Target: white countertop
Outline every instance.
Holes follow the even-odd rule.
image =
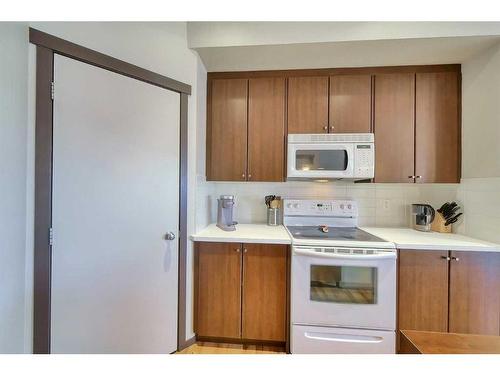
[[[361,229],[384,240],[394,243],[398,249],[431,250],[481,251],[487,251],[500,252],[500,244],[492,243],[457,234],[450,234],[431,232],[422,232],[409,228],[373,227],[361,227]],[[284,226],[269,226],[265,224],[236,224],[236,231],[223,231],[214,224],[210,224],[209,226],[189,238],[190,240],[204,242],[232,242],[282,244],[291,244],[292,240]]]
[[[205,242],[233,242],[256,243],[279,244],[291,244],[291,239],[283,225],[277,226],[269,226],[265,224],[236,224],[236,231],[224,231],[217,227],[215,223],[210,225],[194,235],[191,236],[191,240]]]
[[[393,242],[398,249],[431,250],[482,251],[487,251],[500,252],[500,245],[457,234],[451,233],[423,232],[408,228],[361,227],[360,229],[364,230],[387,241]]]

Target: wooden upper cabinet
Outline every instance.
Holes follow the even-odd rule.
[[[408,178],[414,175],[414,119],[415,79],[414,74],[381,74],[375,76],[374,121],[375,145],[375,182],[387,182],[391,183],[406,182],[414,182],[414,178]]]
[[[313,134],[324,133],[328,133],[328,99],[329,95],[328,88],[328,77],[290,77],[288,80],[288,134],[305,134],[309,133]]]
[[[200,242],[196,244],[197,255],[197,271],[196,332],[198,336],[211,337],[241,338],[241,316],[241,244]]]
[[[447,332],[448,328],[448,251],[401,250],[399,256],[398,326],[400,331],[404,329],[430,331]]]
[[[416,155],[415,167],[416,175],[422,178],[417,178],[417,182],[428,183],[453,183],[460,182],[460,166],[459,89],[459,74],[455,72],[439,72],[435,73],[416,73],[416,111],[415,115]]]
[[[329,131],[335,133],[367,133],[371,132],[372,84],[371,75],[338,75],[330,77],[330,82]]]
[[[217,181],[246,181],[247,159],[247,79],[217,79],[211,81],[208,94],[211,105],[207,108],[209,121],[207,129],[207,179]]]
[[[287,245],[254,244],[243,244],[243,272],[242,339],[278,341],[286,341],[286,308],[287,304],[286,297],[287,284],[286,280],[287,258]]]
[[[285,78],[256,78],[249,80],[248,117],[248,181],[283,181],[284,177],[285,137]]]
[[[452,251],[450,265],[450,300],[449,323],[449,332],[460,333],[494,335],[500,335],[500,253]]]

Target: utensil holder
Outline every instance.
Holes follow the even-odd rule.
[[[281,225],[281,212],[280,208],[268,208],[267,211],[267,225],[272,226],[276,226]]]
[[[441,213],[436,212],[435,218],[431,224],[431,230],[435,232],[444,233],[451,233],[452,228],[452,224],[445,226],[445,224],[446,220],[444,218]]]

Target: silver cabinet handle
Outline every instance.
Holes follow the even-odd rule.
[[[169,232],[165,235],[165,239],[171,241],[175,239],[176,237],[174,233],[173,232]]]
[[[448,256],[441,256],[441,258],[446,260],[449,261],[452,259]]]
[[[451,257],[451,259],[457,261],[458,263],[459,259],[458,257],[457,257]]]
[[[409,175],[411,176],[408,176],[408,178],[415,178],[417,177],[413,175]]]

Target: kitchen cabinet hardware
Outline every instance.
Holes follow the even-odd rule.
[[[250,174],[248,174],[248,179],[251,179],[252,177],[252,175]]]
[[[441,256],[441,259],[445,259],[445,260],[449,261],[452,259],[448,256]]]
[[[241,249],[237,248],[236,247],[235,252],[240,252],[240,250]]]
[[[454,260],[458,262],[460,260],[459,257],[455,257],[453,256],[452,255],[451,260]]]
[[[244,253],[247,253],[248,251],[248,249],[246,248],[244,248]]]
[[[246,176],[243,172],[242,177],[242,178],[246,178],[244,177]]]
[[[422,178],[422,176],[418,175],[414,177],[418,179]]]
[[[417,177],[415,175],[411,175],[407,177],[413,179]]]
[[[323,129],[324,130],[328,130],[328,126],[324,126]]]

